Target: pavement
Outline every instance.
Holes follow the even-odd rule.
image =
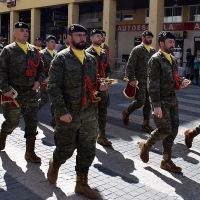
[[[183,172],[178,174],[160,169],[160,162],[162,158],[162,145],[160,141],[150,150],[150,161],[146,164],[141,161],[139,155],[139,142],[149,135],[141,130],[142,120],[142,110],[140,109],[131,114],[130,118],[130,122],[128,126],[123,125],[121,117],[121,111],[129,106],[132,100],[124,97],[122,93],[126,83],[119,81],[119,84],[111,85],[109,89],[111,98],[111,103],[108,111],[108,115],[106,131],[108,137],[112,142],[112,147],[104,147],[98,144],[96,146],[96,157],[89,171],[89,185],[99,191],[100,196],[98,200],[162,200],[200,200],[200,135],[195,138],[193,143],[193,147],[189,150],[184,144],[184,131],[188,128],[192,128],[200,124],[199,113],[200,115],[200,86],[195,86],[191,85],[177,92],[179,103],[179,109],[180,123],[179,132],[173,147],[173,161],[183,168]],[[36,153],[42,156],[42,164],[32,163],[24,159],[25,147],[24,131],[23,130],[24,125],[23,118],[20,119],[19,127],[15,129],[11,135],[7,137],[6,148],[0,152],[0,200],[87,200],[84,196],[73,193],[76,181],[75,168],[76,153],[64,164],[60,168],[57,184],[50,184],[47,180],[48,163],[55,148],[53,136],[53,130],[50,125],[51,118],[50,113],[49,104],[46,104],[37,115],[39,120],[38,127],[39,132],[36,142]],[[1,111],[0,116],[0,121],[3,122],[3,116]],[[151,125],[155,127],[152,118]]]

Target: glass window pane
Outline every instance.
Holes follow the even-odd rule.
[[[166,22],[172,22],[172,8],[165,8],[164,21],[164,22],[168,23]]]
[[[190,6],[189,20],[190,21],[195,21],[196,10],[196,6]]]
[[[173,22],[182,22],[182,7],[176,7],[178,8],[173,8]]]

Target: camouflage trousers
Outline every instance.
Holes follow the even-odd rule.
[[[36,92],[32,91],[30,95],[18,95],[17,99],[16,100],[20,106],[19,108],[17,107],[12,106],[8,103],[3,103],[2,105],[3,115],[5,119],[1,126],[1,132],[8,135],[12,133],[14,129],[18,126],[20,117],[21,113],[22,114],[24,119],[25,125],[25,133],[24,138],[28,139],[32,139],[35,140],[38,133],[37,130],[37,125],[38,121],[37,117],[38,107],[38,101]]]
[[[49,96],[46,89],[43,85],[41,85],[38,93],[38,100],[39,106],[39,110],[48,102],[49,98]],[[52,117],[54,114],[54,107],[52,103],[50,105]]]
[[[101,101],[98,102],[98,119],[99,129],[104,129],[106,127],[107,113],[107,109],[109,106],[110,102],[110,98],[108,90],[107,90],[103,92],[99,92],[98,95],[100,98],[101,96]]]
[[[70,111],[72,117],[72,121],[69,123],[64,122],[59,119],[55,109],[56,125],[54,131],[54,137],[56,148],[54,151],[53,156],[54,161],[58,164],[62,164],[66,162],[72,155],[75,149],[77,149],[76,163],[75,170],[81,172],[87,172],[93,161],[94,160],[96,147],[97,131],[98,124],[97,123],[97,107],[96,103],[91,103],[87,108],[83,106],[80,110],[80,105],[72,105],[67,107]]]
[[[145,79],[138,79],[138,85],[139,89],[136,89],[136,94],[133,102],[129,105],[128,109],[127,109],[129,114],[130,114],[135,110],[140,108],[143,107],[143,115],[144,119],[149,119],[150,117],[151,111],[151,107],[149,98],[149,94],[147,88],[147,80]]]
[[[175,94],[174,96],[168,97],[163,98],[163,100],[161,100],[162,118],[158,118],[154,116],[154,121],[156,125],[156,129],[152,132],[151,133],[149,137],[149,141],[153,146],[157,141],[162,140],[163,148],[165,150],[171,150],[175,139],[178,133],[179,121],[178,106],[178,102]]]

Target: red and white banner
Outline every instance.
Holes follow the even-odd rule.
[[[192,30],[200,30],[200,22],[188,22],[186,23],[164,23],[163,26],[163,30],[170,31],[175,31]],[[116,31],[119,32],[128,32],[143,31],[148,30],[149,24],[131,24],[129,25],[117,25],[116,27]]]
[[[8,8],[16,6],[16,0],[7,0],[7,6]]]

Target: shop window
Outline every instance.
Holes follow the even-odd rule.
[[[189,13],[189,21],[200,21],[200,5],[196,5],[194,6],[190,6]]]
[[[145,23],[148,24],[149,22],[149,9],[146,9],[145,19]]]

